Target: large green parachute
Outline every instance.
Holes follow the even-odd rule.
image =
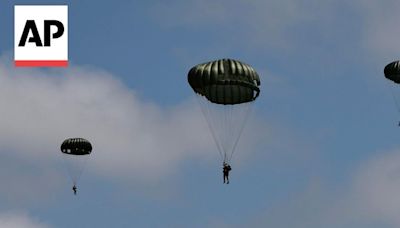
[[[193,90],[198,94],[206,97],[211,102],[218,104],[222,104],[226,105],[231,104],[237,104],[254,101],[258,96],[260,91],[259,87],[260,81],[258,74],[251,66],[236,60],[228,59],[223,59],[197,65],[190,70],[188,74],[188,81]]]
[[[256,100],[260,93],[260,78],[256,71],[249,65],[239,61],[231,59],[222,59],[200,64],[199,64],[190,69],[188,76],[188,81],[192,89],[197,95],[200,105],[218,149],[220,155],[223,162],[229,163],[233,155],[251,109],[252,103]]]
[[[64,158],[68,173],[74,185],[76,185],[85,167],[88,158],[92,151],[92,147],[91,143],[87,140],[82,138],[70,138],[63,141],[60,148]]]

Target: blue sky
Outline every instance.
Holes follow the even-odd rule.
[[[396,126],[399,116],[391,96],[390,86],[383,76],[383,66],[399,57],[400,49],[397,25],[400,3],[390,0],[316,1],[312,0],[230,1],[214,0],[194,1],[77,1],[3,1],[0,5],[0,104],[2,117],[0,121],[0,182],[0,227],[257,227],[296,228],[364,227],[399,227],[400,153]],[[189,69],[198,63],[226,57],[241,60],[252,65],[261,76],[261,95],[257,100],[236,152],[230,186],[223,185],[218,153],[186,77]],[[17,69],[13,67],[13,8],[15,4],[62,4],[69,4],[69,48],[70,66],[66,69]],[[63,139],[78,135],[88,138],[94,144],[94,150],[78,187],[78,195],[74,196],[58,148]]]

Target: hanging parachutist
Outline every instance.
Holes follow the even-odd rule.
[[[224,162],[223,165],[223,175],[224,181],[223,183],[229,184],[229,173],[232,169],[230,165],[228,163]]]
[[[77,188],[75,184],[74,184],[72,188],[72,189],[74,193],[75,196],[77,193]]]

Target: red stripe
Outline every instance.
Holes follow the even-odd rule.
[[[16,60],[15,62],[15,66],[18,67],[67,67],[68,65],[68,61],[66,60]]]

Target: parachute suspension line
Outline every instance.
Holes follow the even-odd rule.
[[[74,185],[76,185],[80,178],[85,168],[89,155],[83,155],[83,159],[82,156],[76,157],[76,155],[74,155],[64,154],[64,163],[67,169],[68,174],[70,177]]]
[[[219,114],[221,114],[219,109],[215,109],[215,104],[212,103],[205,99],[203,99],[203,102],[205,102],[208,112],[207,118],[209,123],[210,123],[210,130],[212,133],[215,143],[216,143],[222,159],[225,160],[226,155],[225,151],[226,151],[224,144],[223,137],[221,137],[221,129],[223,129],[224,125],[224,116]]]
[[[246,106],[244,112],[244,119],[240,127],[237,138],[235,140],[228,162],[230,162],[233,156],[237,145],[241,135],[243,131],[247,121],[252,109],[252,107],[251,103],[245,105],[248,105]]]
[[[234,111],[236,106],[228,104],[230,105],[216,106],[222,109],[221,116],[220,126],[218,127],[220,130],[220,138],[223,149],[224,159],[223,157],[223,162],[228,163],[229,163],[230,159],[230,156],[232,152],[232,140],[237,136],[237,132]]]
[[[76,181],[77,183],[80,178],[82,174],[86,167],[87,160],[89,159],[89,155],[83,155],[86,157],[82,159],[84,159],[84,160],[81,168],[78,172],[76,179]]]
[[[222,127],[219,129],[225,129],[229,132],[228,133],[230,132],[229,118],[228,108],[225,106],[231,106],[229,105],[224,105],[223,108],[223,113],[224,111],[223,118]],[[224,153],[224,162],[227,162],[227,157],[229,148],[227,148],[228,146],[227,142],[227,138],[226,136],[221,140],[223,140],[222,142]]]
[[[234,123],[234,105],[228,105],[226,109],[228,113],[227,114],[228,120],[226,123],[228,131],[228,135],[229,134],[226,139],[233,139],[233,138],[238,135],[235,135],[236,131]],[[227,148],[226,153],[226,160],[225,162],[229,163],[231,159],[230,157],[231,157],[233,151],[231,150],[234,148],[230,147],[232,148]],[[229,145],[228,141],[227,144],[228,145]]]
[[[400,103],[398,99],[396,99],[396,92],[394,87],[393,84],[392,86],[393,82],[388,82],[392,84],[390,86],[391,94],[393,99],[397,110],[400,115]]]
[[[208,124],[210,130],[215,143],[216,143],[220,156],[223,160],[224,154],[224,152],[223,145],[219,142],[217,133],[213,127],[213,125],[217,124],[219,122],[218,119],[216,124],[214,120],[212,117],[213,116],[212,111],[211,105],[208,101],[203,99],[202,101],[203,101],[206,112],[206,120]]]
[[[70,156],[68,155],[63,154],[64,159],[63,157],[64,167],[65,165],[66,169],[68,174],[74,185],[77,183],[75,183],[76,181],[74,179],[73,172],[73,168],[71,167],[70,166],[68,163],[66,156]]]
[[[229,156],[231,152],[231,148],[232,134],[233,134],[235,129],[234,128],[233,115],[231,111],[233,107],[233,105],[224,105],[223,107],[224,111],[225,121],[223,128],[224,130],[225,128],[224,143],[226,147],[225,150],[225,158],[224,162],[228,162],[229,160]]]
[[[218,152],[221,158],[225,160],[222,147],[219,143],[217,138],[211,125],[212,125],[211,120],[212,122],[210,115],[210,108],[208,103],[211,103],[207,101],[202,100],[205,98],[198,94],[196,94],[197,99],[199,103],[199,105],[207,123],[207,125],[215,142],[217,146]]]
[[[240,104],[232,105],[225,105],[215,104],[209,101],[202,96],[197,94],[198,101],[200,105],[202,111],[207,123],[209,129],[216,145],[221,158],[223,162],[229,163],[232,159],[237,146],[239,140],[244,128],[250,113],[252,106],[252,102],[248,102]]]

